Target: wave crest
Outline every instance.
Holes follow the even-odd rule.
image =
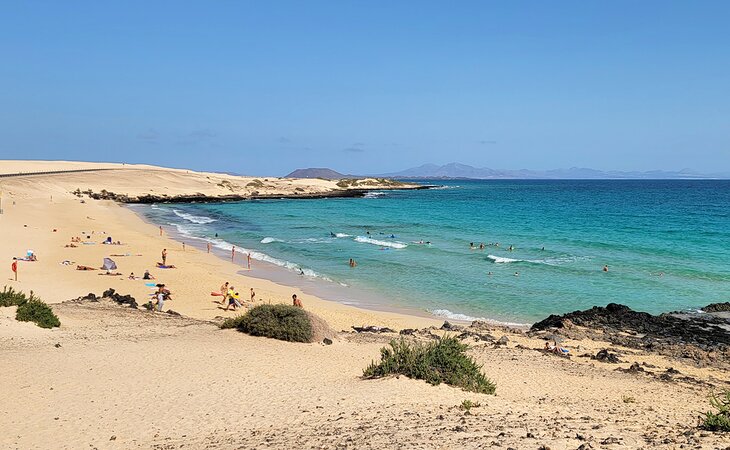
[[[407,244],[395,241],[390,242],[388,241],[383,241],[365,237],[363,236],[358,236],[353,240],[357,242],[372,244],[377,245],[383,247],[388,247],[398,249],[402,249],[407,247]]]
[[[177,216],[182,218],[190,222],[198,224],[204,224],[211,223],[217,220],[206,216],[196,216],[179,210],[173,209],[173,213]]]

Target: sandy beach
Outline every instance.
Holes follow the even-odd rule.
[[[1,284],[35,294],[53,306],[63,325],[51,331],[14,320],[14,307],[0,308],[0,373],[7,373],[0,411],[0,448],[412,448],[437,449],[480,448],[728,448],[727,436],[698,430],[697,421],[711,392],[730,386],[730,374],[722,368],[612,345],[600,340],[569,340],[564,343],[574,356],[569,359],[542,352],[545,341],[522,330],[492,327],[487,332],[496,338],[507,336],[505,345],[469,337],[470,352],[497,386],[497,396],[470,393],[444,385],[436,386],[403,377],[363,381],[362,370],[396,334],[353,333],[351,326],[427,329],[434,335],[444,335],[439,319],[389,312],[364,310],[311,296],[298,289],[240,273],[247,265],[243,254],[230,261],[178,242],[116,201],[74,195],[73,191],[110,192],[127,197],[200,195],[215,196],[263,194],[268,195],[324,194],[342,188],[327,180],[258,179],[146,166],[65,162],[0,161],[0,174],[78,170],[90,171],[1,178],[0,259],[5,265]],[[222,317],[233,317],[239,313],[225,310],[210,293],[228,280],[245,298],[252,287],[256,293],[255,303],[290,303],[292,293],[302,298],[305,309],[323,318],[337,334],[332,345],[287,343],[217,328]],[[147,270],[170,288],[174,297],[164,305],[181,316],[127,308],[105,300],[93,302],[73,300],[111,288],[145,303],[152,291],[147,280],[129,279],[130,272],[139,277]],[[114,259],[121,275],[102,275],[103,270],[79,271],[77,265],[99,268],[105,256]],[[622,362],[612,365],[585,357],[608,347],[619,355]],[[39,261],[20,261],[17,283],[9,270],[12,258],[25,256],[32,249]],[[163,248],[175,269],[156,269]],[[465,398],[482,404],[468,413],[458,407]],[[622,372],[635,362],[646,369],[639,373]],[[662,378],[670,367],[683,375]],[[101,244],[108,236],[122,245]],[[82,238],[70,248],[72,236]]]

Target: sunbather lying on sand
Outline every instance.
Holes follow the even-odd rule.
[[[106,271],[108,272],[97,274],[100,275],[117,276],[121,276],[122,274],[123,273],[115,272],[117,273],[113,273],[109,271]]]
[[[569,354],[569,350],[565,348],[558,345],[556,341],[551,341],[553,342],[546,342],[545,346],[545,350],[557,354],[561,356],[568,356]]]
[[[76,270],[87,271],[91,271],[96,270],[95,268],[87,266],[81,265],[77,265],[76,268]]]
[[[156,266],[157,268],[166,269],[174,269],[177,267],[174,265],[166,265],[162,263],[158,262],[157,262]]]

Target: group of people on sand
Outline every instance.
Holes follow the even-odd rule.
[[[225,307],[226,312],[231,306],[235,310],[243,307],[241,300],[240,295],[238,291],[236,291],[235,287],[228,282],[225,282],[220,289],[220,296],[222,297],[221,304],[226,306]],[[253,288],[250,288],[250,301],[252,304],[255,300],[256,294]]]
[[[155,309],[158,311],[162,311],[165,301],[172,300],[170,290],[166,288],[166,284],[157,284],[157,291],[153,294],[156,302],[155,305]]]

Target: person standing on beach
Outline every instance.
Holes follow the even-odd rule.
[[[251,268],[251,257],[249,252],[247,255],[247,260],[248,270],[252,269]]]
[[[163,234],[163,227],[161,226],[159,226],[159,231],[161,237]]]
[[[210,253],[211,249],[211,244],[209,243],[207,243],[207,252]]]
[[[229,282],[226,282],[221,286],[220,291],[222,297],[221,304],[225,304],[227,299],[229,288]]]
[[[231,253],[231,258],[232,262],[234,260],[235,252],[235,246],[232,246]]]
[[[14,280],[17,281],[18,281],[17,275],[18,269],[17,262],[17,258],[14,257],[11,265],[11,269],[14,274]]]
[[[167,251],[166,249],[163,249],[161,256],[162,258],[162,264],[165,265],[166,265]]]
[[[254,302],[255,300],[255,296],[256,296],[255,292],[253,288],[250,288],[250,298],[251,302]]]

